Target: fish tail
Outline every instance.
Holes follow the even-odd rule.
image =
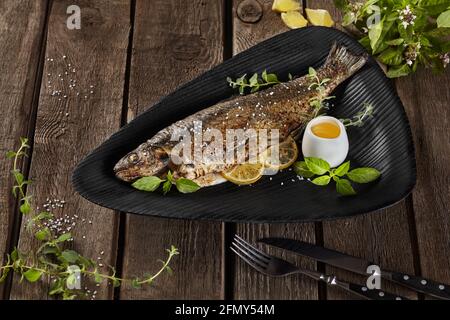
[[[342,73],[349,77],[363,67],[367,61],[368,57],[367,52],[361,55],[357,55],[353,53],[344,46],[343,45],[339,45],[335,42],[332,47],[330,51],[326,61],[323,67],[333,69],[340,73]]]

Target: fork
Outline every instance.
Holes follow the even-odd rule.
[[[371,300],[408,300],[407,298],[387,292],[376,289],[368,289],[367,287],[352,283],[339,280],[333,275],[329,275],[314,271],[299,268],[285,260],[269,255],[256,248],[237,235],[235,235],[234,240],[230,249],[252,267],[263,274],[270,276],[281,277],[296,274],[303,274],[317,281],[325,282],[327,285],[339,287],[347,291],[355,294],[361,297]]]

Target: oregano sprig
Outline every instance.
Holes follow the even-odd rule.
[[[346,127],[350,127],[352,126],[359,127],[363,126],[365,120],[369,119],[373,117],[374,109],[372,105],[372,104],[366,102],[363,106],[364,108],[363,110],[359,111],[356,115],[351,118],[344,119],[340,119],[340,120],[344,125]]]
[[[298,175],[308,179],[314,184],[320,186],[326,186],[333,180],[336,184],[336,189],[339,194],[346,196],[354,195],[357,193],[352,186],[351,182],[358,183],[358,184],[369,183],[379,178],[381,174],[377,169],[368,167],[356,168],[350,171],[350,161],[345,162],[336,168],[331,168],[328,162],[320,158],[306,157],[305,160],[294,163],[294,170]]]
[[[168,255],[164,261],[160,260],[162,267],[154,274],[142,278],[126,279],[118,277],[114,268],[109,266],[109,272],[105,272],[102,264],[95,260],[86,257],[69,247],[74,240],[74,236],[69,232],[60,234],[48,226],[54,219],[54,214],[48,211],[33,213],[31,203],[31,196],[26,196],[25,186],[32,182],[26,179],[19,168],[19,159],[27,155],[26,151],[29,147],[27,138],[21,138],[21,146],[16,152],[12,151],[7,152],[7,158],[13,159],[13,168],[12,172],[15,182],[12,193],[20,200],[20,210],[28,219],[26,226],[26,231],[32,233],[39,243],[37,250],[25,252],[16,248],[10,253],[6,255],[6,263],[0,266],[0,283],[4,281],[11,272],[18,274],[21,281],[26,281],[34,283],[44,279],[51,282],[51,287],[48,295],[69,299],[76,299],[86,297],[86,292],[73,286],[82,280],[90,280],[99,285],[105,281],[114,286],[119,286],[124,283],[129,282],[134,288],[136,283],[140,285],[150,285],[164,270],[172,274],[172,269],[168,266],[174,256],[179,254],[178,249],[173,246],[167,249]]]
[[[251,93],[258,91],[261,88],[281,83],[278,78],[276,74],[272,73],[267,73],[265,69],[260,76],[256,72],[247,80],[247,74],[245,74],[235,80],[234,81],[231,77],[227,77],[227,81],[232,88],[238,88],[239,92],[241,95],[245,94],[245,90],[249,87]],[[289,75],[289,79],[291,80],[293,76]]]
[[[313,67],[309,67],[307,77],[312,81],[307,90],[317,90],[318,95],[314,97],[309,100],[310,105],[315,108],[315,116],[319,115],[322,110],[329,108],[325,105],[325,101],[330,100],[335,98],[335,96],[326,96],[325,92],[326,90],[326,84],[332,79],[326,78],[320,79],[316,71]]]
[[[15,180],[15,184],[12,189],[13,194],[16,198],[19,197],[19,209],[22,214],[27,215],[30,211],[30,203],[31,197],[25,194],[25,187],[31,183],[31,181],[25,179],[23,174],[19,168],[19,159],[22,157],[27,157],[27,151],[30,147],[28,144],[28,138],[20,138],[21,145],[17,151],[8,151],[5,156],[10,159],[14,159],[12,173]]]

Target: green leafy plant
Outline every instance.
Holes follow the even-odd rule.
[[[103,265],[92,259],[86,257],[69,247],[74,240],[73,235],[69,232],[60,234],[48,226],[55,218],[52,213],[46,211],[34,213],[31,204],[32,197],[26,195],[25,186],[32,182],[27,180],[18,167],[19,159],[27,155],[26,151],[29,147],[27,138],[21,138],[21,145],[17,152],[11,151],[7,152],[7,157],[14,160],[12,173],[15,180],[15,184],[12,190],[15,197],[19,199],[21,213],[28,218],[26,230],[32,233],[39,243],[38,249],[30,252],[25,252],[16,248],[6,256],[6,263],[0,266],[0,283],[4,281],[10,272],[14,272],[20,276],[20,281],[24,280],[33,283],[43,280],[51,281],[50,296],[60,297],[64,299],[76,299],[86,297],[87,293],[83,290],[74,288],[74,284],[81,280],[92,281],[98,285],[105,281],[114,286],[119,286],[127,281],[134,287],[151,284],[163,271],[173,272],[169,265],[174,256],[179,254],[178,249],[173,246],[167,250],[168,255],[165,261],[157,260],[162,263],[161,268],[153,275],[146,276],[142,278],[126,279],[118,277],[113,267],[109,267],[110,272],[103,272]]]
[[[344,119],[340,119],[340,120],[344,125],[346,127],[350,127],[352,126],[359,127],[363,126],[365,120],[369,119],[374,116],[373,115],[374,110],[373,106],[369,103],[364,103],[364,109],[358,112],[356,115],[351,118]]]
[[[198,184],[191,180],[186,178],[181,178],[175,179],[171,171],[169,170],[166,176],[166,179],[160,179],[159,177],[153,176],[143,177],[135,181],[132,186],[137,189],[143,191],[153,192],[157,190],[161,184],[163,185],[162,190],[164,195],[168,193],[171,189],[174,184],[178,191],[182,193],[192,193],[197,191],[201,188]]]
[[[450,48],[450,0],[335,0],[336,5],[344,12],[342,24],[358,37],[361,44],[367,48],[377,59],[388,67],[387,75],[392,78],[405,76],[415,71],[420,64],[441,72],[450,62],[449,52]]]
[[[313,82],[309,85],[308,90],[316,90],[319,94],[315,97],[310,99],[309,103],[315,110],[315,116],[319,115],[322,110],[329,108],[325,105],[325,101],[330,100],[335,98],[335,96],[326,96],[325,89],[326,91],[326,85],[331,79],[327,78],[321,79],[319,78],[315,69],[309,66],[308,73],[308,78]]]
[[[247,73],[235,80],[227,76],[227,81],[232,88],[238,88],[239,92],[241,95],[245,94],[247,88],[250,88],[251,93],[255,92],[265,87],[270,86],[281,83],[278,78],[276,74],[272,73],[267,73],[265,69],[261,74],[261,78],[256,72],[247,80]],[[289,75],[289,79],[293,79],[291,75]]]
[[[326,186],[333,180],[336,184],[336,189],[339,194],[346,196],[355,195],[356,193],[350,181],[360,184],[367,183],[374,181],[380,177],[380,172],[374,168],[366,167],[350,170],[350,161],[345,162],[336,168],[331,168],[328,162],[322,159],[311,157],[306,157],[304,160],[294,163],[294,170],[298,175],[308,179],[314,184],[320,186]]]

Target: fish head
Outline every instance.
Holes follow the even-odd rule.
[[[149,176],[156,176],[164,171],[169,163],[169,155],[162,147],[156,146],[150,146],[142,145],[122,158],[114,167],[114,171],[116,176],[123,181],[130,182],[142,177]]]

